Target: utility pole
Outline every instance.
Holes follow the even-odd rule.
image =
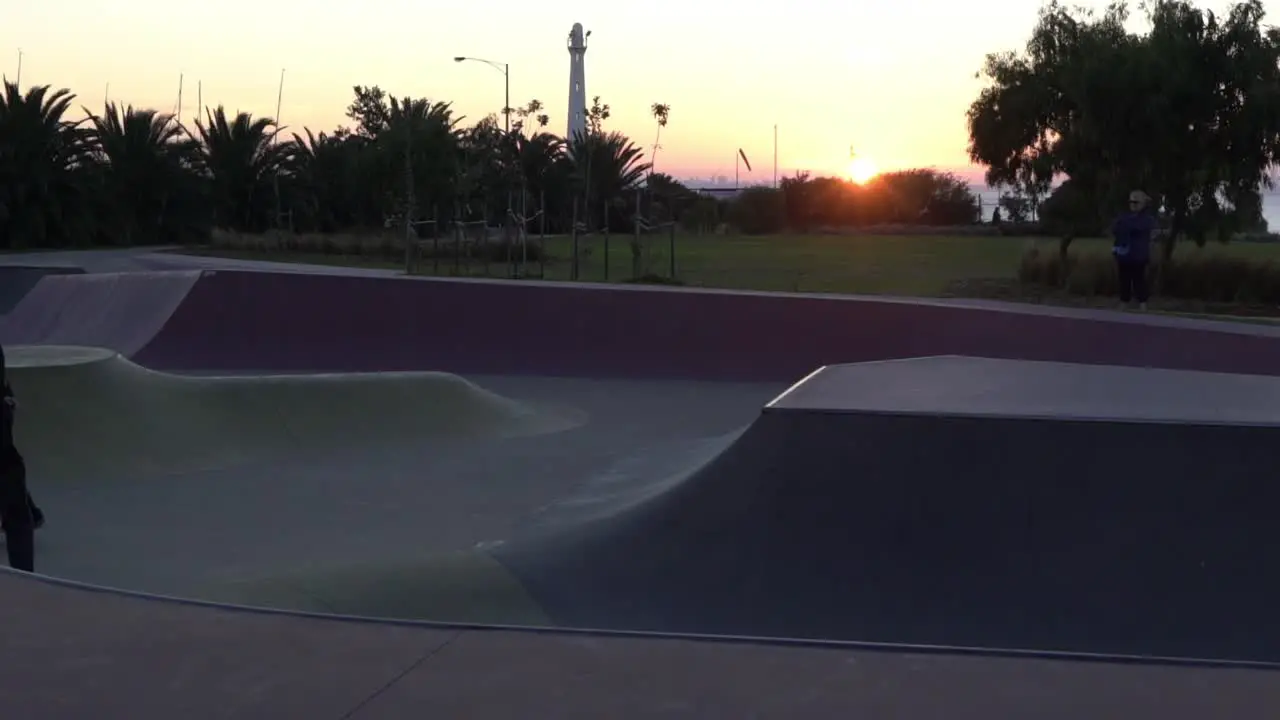
[[[778,181],[777,177],[778,173],[778,126],[776,123],[773,128],[773,186],[776,190],[778,186]]]
[[[280,129],[280,118],[281,112],[285,69],[282,68],[280,76],[278,91],[277,106],[274,120],[275,124],[275,134],[277,137]]]

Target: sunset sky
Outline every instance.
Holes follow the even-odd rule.
[[[171,0],[42,0],[10,3],[0,12],[0,69],[12,81],[22,49],[22,83],[71,88],[88,107],[99,109],[109,82],[111,100],[167,110],[176,107],[179,73],[185,76],[183,118],[196,112],[198,82],[205,104],[273,115],[281,68],[286,69],[281,122],[292,128],[329,129],[346,122],[343,112],[355,84],[376,84],[395,94],[450,101],[469,122],[502,108],[502,74],[481,64],[452,62],[456,54],[510,63],[512,105],[538,98],[548,107],[553,132],[564,133],[568,90],[566,36],[574,21],[593,31],[586,60],[588,98],[597,94],[613,108],[608,127],[625,132],[647,148],[655,140],[651,103],[671,105],[670,125],[663,133],[658,169],[683,177],[734,176],[734,151],[742,146],[756,168],[742,182],[771,182],[773,125],[779,126],[779,165],[783,174],[798,169],[840,174],[847,168],[850,145],[883,170],[919,166],[966,167],[964,111],[981,86],[974,76],[987,52],[1022,48],[1040,7],[1036,0],[901,0],[878,4],[805,0],[765,3],[719,0],[606,3],[579,0],[455,3],[390,0],[332,3],[297,0],[224,0],[211,4],[175,5]],[[1104,7],[1100,0],[1079,0],[1081,5]]]

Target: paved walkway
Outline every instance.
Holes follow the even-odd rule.
[[[47,720],[102,718],[359,719],[422,717],[469,718],[900,718],[910,720],[969,718],[1105,719],[1268,718],[1280,713],[1280,686],[1274,673],[1255,669],[1213,669],[779,646],[764,644],[397,626],[226,610],[78,589],[1,571],[0,586],[5,612],[0,658],[0,691],[7,717]]]

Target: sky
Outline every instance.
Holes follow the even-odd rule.
[[[284,74],[280,121],[290,130],[329,130],[350,122],[343,116],[355,84],[378,85],[392,94],[451,102],[466,124],[503,108],[502,72],[480,63],[454,63],[455,55],[478,57],[510,65],[511,104],[519,107],[535,97],[545,104],[553,132],[565,132],[569,87],[566,36],[576,21],[592,32],[586,57],[586,92],[612,107],[606,128],[623,132],[648,150],[656,138],[650,105],[664,102],[672,108],[656,160],[657,169],[684,178],[734,178],[736,150],[742,147],[754,169],[740,168],[741,184],[772,183],[775,124],[780,177],[801,170],[843,175],[850,164],[850,149],[882,170],[930,166],[969,173],[964,113],[984,84],[975,76],[988,52],[1022,49],[1041,5],[1034,0],[898,0],[886,3],[853,3],[818,0],[761,3],[721,0],[610,3],[562,0],[455,3],[390,0],[324,3],[299,0],[221,0],[213,4],[174,5],[172,0],[41,0],[9,3],[0,10],[0,72],[13,81],[21,52],[21,84],[70,88],[80,104],[97,111],[104,99],[173,112],[178,103],[179,76],[183,77],[182,119],[192,119],[199,103],[274,116],[282,69]],[[1079,0],[1073,4],[1102,8],[1105,0]],[[1199,5],[1220,10],[1228,3],[1211,1]]]

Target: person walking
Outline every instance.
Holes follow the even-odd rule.
[[[1116,261],[1120,304],[1121,309],[1127,308],[1134,299],[1138,302],[1140,309],[1146,310],[1149,297],[1147,274],[1150,258],[1150,248],[1159,223],[1150,208],[1150,198],[1144,191],[1137,190],[1130,192],[1127,211],[1121,214],[1111,226],[1114,239],[1112,251]]]
[[[0,346],[0,524],[3,528],[9,564],[12,568],[28,572],[34,572],[34,531],[37,526],[37,518],[43,521],[43,513],[34,505],[27,488],[25,462],[14,443],[13,430],[17,407],[17,402],[7,378],[7,366],[2,346]]]

